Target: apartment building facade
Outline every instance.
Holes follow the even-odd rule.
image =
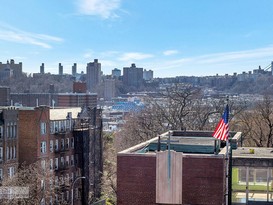
[[[81,123],[80,117],[84,111],[79,108],[68,108],[52,109],[46,106],[39,106],[41,107],[29,108],[19,108],[19,117],[20,125],[19,130],[20,136],[19,145],[20,149],[19,156],[19,162],[30,164],[40,161],[42,167],[45,167],[47,172],[51,173],[49,178],[41,179],[41,185],[45,186],[45,189],[48,194],[42,201],[46,204],[63,203],[61,202],[72,203],[72,198],[73,200],[74,204],[87,204],[89,194],[90,194],[89,184],[94,184],[90,182],[91,178],[89,177],[90,173],[94,173],[95,169],[91,163],[93,156],[89,147],[92,144],[84,144],[86,141],[81,140],[86,139],[94,138],[93,132],[90,132],[91,127],[96,127],[96,125],[88,125],[92,122],[87,118],[84,129]],[[80,177],[85,177],[85,180],[80,180],[75,183],[73,182]],[[88,170],[84,167],[84,163],[88,163]],[[100,139],[101,133],[98,132],[96,136]],[[87,147],[86,151],[79,151],[86,147]],[[74,193],[72,197],[72,188]],[[97,149],[101,149],[100,145]]]
[[[0,182],[5,179],[13,177],[18,167],[18,136],[19,138],[18,131],[18,111],[13,107],[2,107],[0,110]]]

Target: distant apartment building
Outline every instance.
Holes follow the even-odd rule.
[[[77,72],[77,63],[74,63],[72,67],[72,76],[76,76]]]
[[[18,118],[20,123],[19,130],[20,139],[19,140],[19,162],[30,164],[41,160],[41,166],[46,167],[46,171],[52,173],[51,178],[40,182],[45,185],[47,192],[52,186],[59,191],[44,199],[45,204],[57,204],[60,202],[64,202],[71,204],[73,199],[74,204],[87,204],[95,198],[90,197],[90,193],[97,197],[100,197],[100,188],[102,167],[101,124],[100,111],[95,108],[72,108],[52,109],[46,106],[42,106],[34,108],[19,108]],[[80,177],[86,177],[75,184],[73,183]],[[71,190],[73,186],[73,192]]]
[[[13,59],[11,59],[10,62],[8,60],[6,64],[2,64],[4,63],[0,62],[0,80],[4,80],[9,78],[12,77],[17,78],[21,76],[22,74],[22,62],[19,62],[17,65]]]
[[[116,93],[115,84],[115,79],[105,79],[104,84],[104,99],[107,100],[111,100],[114,96],[115,98],[115,91]]]
[[[143,68],[137,68],[135,64],[131,64],[131,67],[124,67],[123,70],[123,84],[126,86],[130,86],[139,87],[143,85]]]
[[[13,107],[2,107],[0,110],[0,181],[1,181],[5,179],[13,177],[18,167],[18,146],[19,148],[18,141],[19,137],[18,130],[18,110],[17,110]]]
[[[153,79],[153,71],[152,70],[148,70],[144,69],[143,74],[143,79],[147,81],[149,81]]]
[[[94,62],[91,62],[87,64],[86,71],[86,76],[87,88],[89,92],[95,92],[97,87],[100,84],[101,80],[101,63],[98,62],[98,59],[94,59]]]
[[[59,65],[59,75],[63,75],[63,66],[60,62]]]
[[[43,62],[40,67],[40,74],[44,74],[45,73],[45,69],[44,64]]]
[[[6,106],[10,105],[10,88],[5,86],[1,86],[0,89],[0,106]]]
[[[86,93],[87,91],[87,86],[86,82],[73,82],[73,93]]]
[[[97,103],[97,94],[77,93],[61,93],[57,94],[57,106],[60,107],[81,107],[83,106],[96,107]]]
[[[10,95],[10,102],[8,102],[14,105],[29,107],[36,107],[40,105],[44,105],[52,107],[81,107],[83,106],[96,107],[97,103],[97,94],[93,93],[13,93],[11,94]]]
[[[119,78],[121,75],[121,70],[116,68],[112,70],[112,77],[115,78]]]

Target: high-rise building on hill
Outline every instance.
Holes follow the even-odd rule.
[[[13,59],[12,58],[9,62],[8,60],[6,64],[2,64],[4,63],[0,62],[0,80],[10,79],[8,78],[12,77],[17,78],[21,76],[22,74],[22,62],[19,62],[17,65]]]
[[[91,62],[87,64],[86,71],[86,76],[87,88],[89,92],[95,92],[97,87],[100,84],[101,80],[101,63],[98,62],[98,59],[94,59],[94,62]]]
[[[131,67],[124,67],[123,70],[123,84],[126,86],[130,86],[139,87],[143,85],[143,68],[137,68],[135,64],[131,64]]]

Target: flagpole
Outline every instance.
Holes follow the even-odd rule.
[[[225,156],[226,160],[226,205],[229,205],[229,134],[228,132],[228,136],[226,140],[226,158]],[[226,102],[227,100],[227,105],[225,106],[228,106],[229,97],[227,96]],[[229,112],[229,108],[228,111]],[[229,113],[227,114],[229,115]]]

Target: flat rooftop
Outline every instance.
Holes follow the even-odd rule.
[[[257,147],[239,147],[235,150],[232,150],[232,166],[240,166],[247,167],[245,166],[252,167],[261,167],[259,168],[266,167],[273,167],[273,148]]]
[[[218,140],[212,137],[213,132],[199,131],[171,131],[170,140],[171,140],[170,145],[170,150],[173,150],[177,152],[182,152],[186,154],[212,154],[219,153],[225,146],[225,142],[221,142]],[[136,153],[134,154],[140,153],[144,154],[145,153],[155,153],[158,151],[163,151],[168,150],[168,146],[169,132],[160,135],[160,141],[158,136],[157,137],[137,145],[119,153]],[[231,138],[237,133],[235,132],[231,132]]]
[[[257,147],[238,147],[235,151],[234,149],[232,154],[234,159],[235,158],[259,158],[257,159],[266,158],[273,158],[273,148]]]

